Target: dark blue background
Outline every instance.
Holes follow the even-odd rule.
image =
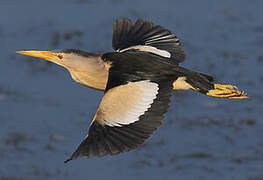
[[[263,121],[262,117],[263,103],[263,0],[198,0],[147,0],[143,1],[139,0],[100,0],[0,0],[0,7],[0,179],[16,177],[41,180],[94,179],[103,179],[126,180],[133,179],[170,180],[179,179],[192,180],[231,179],[248,180],[263,179]],[[71,154],[86,135],[89,126],[103,93],[82,86],[74,82],[67,71],[61,67],[49,64],[42,60],[15,54],[16,50],[30,49],[43,50],[66,48],[76,48],[93,52],[112,51],[111,44],[112,25],[116,18],[129,17],[134,21],[138,18],[146,19],[163,26],[176,33],[183,43],[183,47],[188,57],[182,65],[190,69],[211,74],[216,77],[217,82],[235,84],[251,96],[250,100],[228,100],[211,98],[192,91],[174,93],[172,103],[161,128],[140,149],[112,157],[88,159],[82,158],[67,164],[62,163]]]

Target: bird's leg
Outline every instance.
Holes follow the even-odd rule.
[[[236,86],[230,85],[214,84],[214,89],[209,90],[206,94],[206,95],[219,98],[223,98],[236,99],[244,99],[248,98],[247,94],[244,92],[239,90]]]

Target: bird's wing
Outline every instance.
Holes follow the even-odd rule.
[[[143,144],[146,139],[150,137],[153,132],[160,126],[165,113],[168,109],[170,100],[169,99],[172,93],[171,81],[153,82],[149,80],[143,80],[132,82],[125,82],[120,80],[117,85],[115,79],[116,75],[114,71],[110,71],[107,87],[98,109],[91,124],[88,134],[70,158],[66,162],[81,156],[94,157],[99,157],[107,155],[113,155],[134,149]]]
[[[174,34],[168,30],[163,28],[164,27],[159,26],[147,21],[143,21],[142,19],[138,19],[134,25],[128,18],[121,19],[123,20],[118,19],[114,24],[113,31],[112,45],[115,50],[121,52],[129,50],[136,50],[145,51],[157,54],[164,57],[173,59],[175,63],[179,63],[185,60],[185,55],[183,51],[180,46],[180,41],[178,37]]]

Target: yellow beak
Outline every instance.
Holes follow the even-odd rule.
[[[27,51],[16,51],[16,53],[17,53],[30,56],[36,57],[51,61],[53,62],[59,59],[56,54],[57,53],[55,53],[48,51],[40,51],[31,50]]]

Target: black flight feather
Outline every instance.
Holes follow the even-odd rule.
[[[165,82],[159,82],[159,92],[151,107],[147,111],[144,115],[140,116],[138,121],[128,125],[123,125],[120,127],[113,127],[106,125],[102,125],[95,121],[91,125],[88,136],[86,137],[73,154],[66,162],[81,156],[94,157],[98,157],[108,155],[112,155],[138,148],[140,145],[144,143],[147,138],[151,136],[154,131],[161,125],[162,118],[160,116],[154,117],[151,116],[152,113],[162,115],[167,112],[169,106],[171,93],[172,95],[171,81],[167,81]],[[159,102],[163,102],[162,108],[154,105]]]
[[[113,31],[112,45],[115,50],[122,50],[134,46],[141,45],[145,45],[154,47],[158,49],[167,51],[170,53],[174,63],[179,63],[185,60],[185,55],[183,51],[180,46],[180,41],[178,37],[170,31],[160,26],[156,26],[152,23],[147,21],[143,21],[142,19],[138,19],[134,25],[128,18],[121,19],[123,20],[118,19],[114,24]]]

